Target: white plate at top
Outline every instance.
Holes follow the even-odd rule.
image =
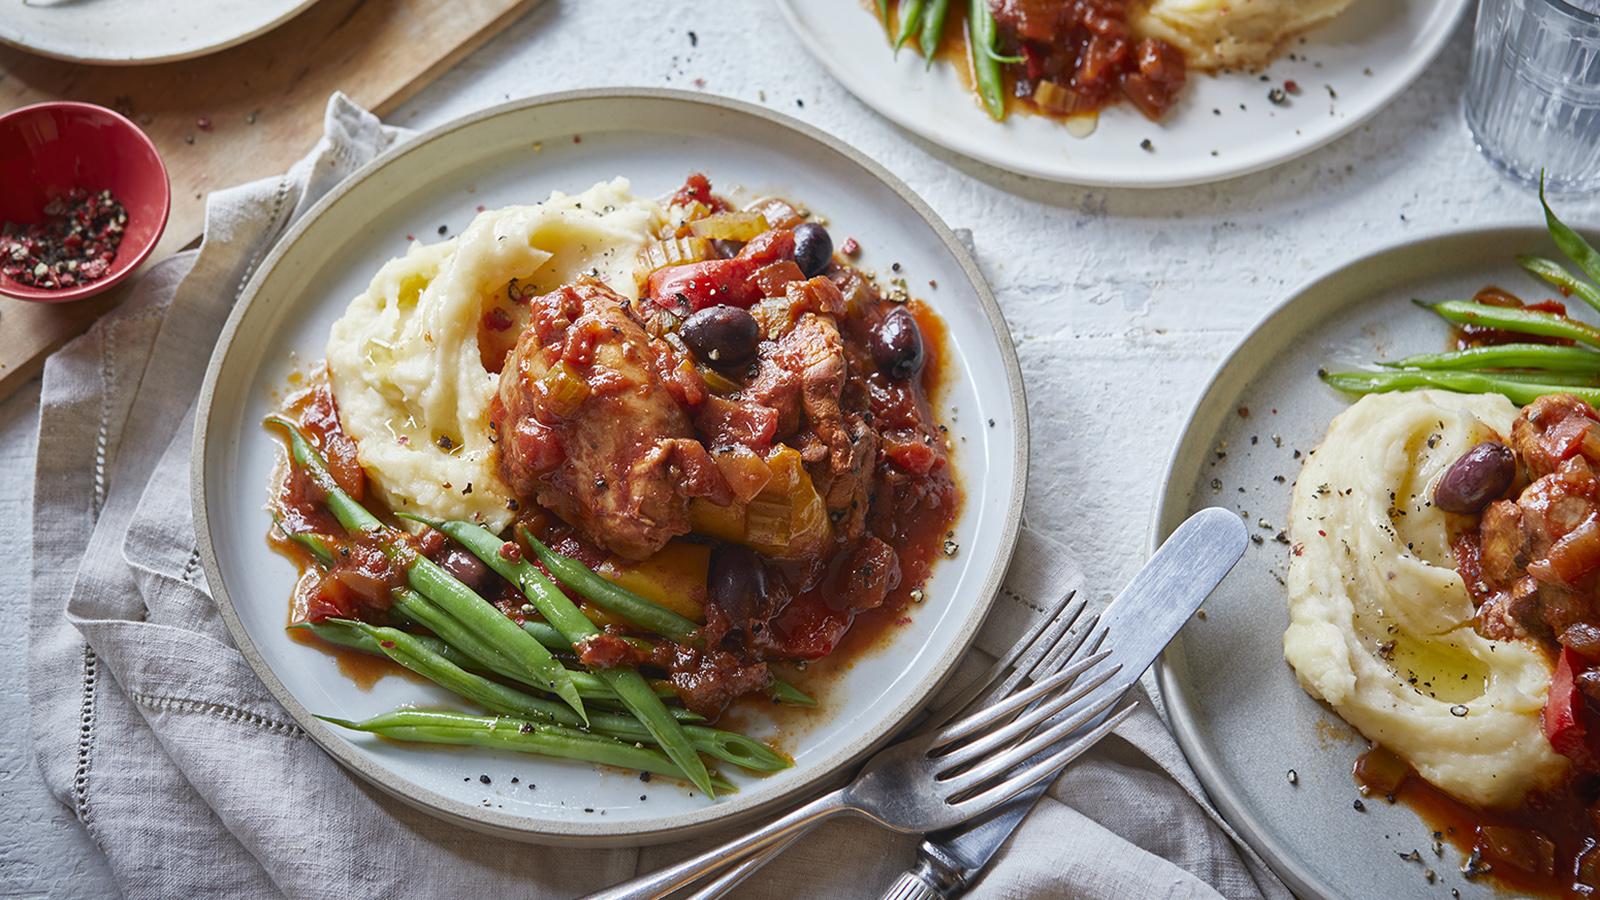
[[[683,838],[735,817],[751,816],[807,792],[885,740],[925,702],[964,654],[994,598],[1016,542],[1027,463],[1026,409],[1016,357],[1003,319],[972,258],[927,206],[885,170],[830,136],[755,106],[676,91],[604,90],[558,94],[506,104],[432,130],[375,160],[316,205],[283,239],[250,282],[218,341],[199,401],[192,470],[196,528],[205,574],[235,643],[290,716],[335,759],[375,785],[444,819],[510,837],[549,843],[635,844]],[[621,174],[641,197],[669,194],[693,171],[704,171],[721,192],[784,195],[827,216],[833,235],[858,239],[867,269],[887,270],[894,262],[948,325],[949,375],[937,414],[947,426],[964,503],[954,528],[958,554],[935,565],[924,602],[825,685],[818,710],[784,720],[780,743],[796,766],[763,779],[721,766],[741,790],[713,802],[663,778],[642,786],[634,773],[505,752],[389,742],[325,725],[310,713],[360,720],[407,703],[470,709],[472,705],[412,679],[386,676],[366,691],[339,673],[334,656],[291,640],[284,630],[295,569],[266,545],[268,481],[281,443],[261,426],[293,371],[321,363],[329,327],[385,261],[406,251],[408,233],[429,241],[464,228],[477,209],[541,201],[553,190],[576,192]],[[768,735],[775,725],[757,710],[740,712],[749,733]]]
[[[895,55],[871,5],[857,0],[777,0],[789,23],[809,51],[849,90],[863,102],[902,127],[952,151],[1019,174],[1068,183],[1115,187],[1172,187],[1227,179],[1282,163],[1334,140],[1376,113],[1411,83],[1439,53],[1468,6],[1467,0],[1356,0],[1338,19],[1311,32],[1265,71],[1270,83],[1251,73],[1192,74],[1177,104],[1162,123],[1152,123],[1125,102],[1104,110],[1093,134],[1075,138],[1059,120],[1014,112],[998,124],[987,115],[954,66],[937,62],[930,70],[913,48]],[[1293,79],[1301,90],[1280,106],[1269,102],[1268,90]]]
[[[317,0],[0,0],[0,41],[36,54],[74,62],[117,65],[162,63],[196,57],[224,49],[271,30],[311,6]]]

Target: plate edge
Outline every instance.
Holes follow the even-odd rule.
[[[1182,646],[1182,631],[1154,664],[1154,676],[1169,728],[1209,799],[1248,848],[1298,896],[1328,900],[1343,900],[1347,896],[1307,870],[1251,813],[1207,753],[1201,751],[1200,727],[1168,655]],[[1290,314],[1320,283],[1391,253],[1415,250],[1440,241],[1512,231],[1540,231],[1539,225],[1509,219],[1480,225],[1429,230],[1398,242],[1379,246],[1325,268],[1302,280],[1253,324],[1211,372],[1182,425],[1168,455],[1168,463],[1152,509],[1147,531],[1147,553],[1153,552],[1165,536],[1163,522],[1173,504],[1190,498],[1176,496],[1171,477],[1200,411],[1206,407],[1220,380],[1243,356],[1251,339],[1274,319]],[[1581,231],[1591,233],[1596,230],[1585,224],[1570,223]]]
[[[705,816],[715,805],[678,815],[695,821],[646,829],[559,828],[550,832],[530,827],[531,819],[492,813],[468,814],[406,796],[389,783],[392,774],[376,770],[325,725],[311,717],[272,672],[242,626],[221,578],[206,507],[204,461],[217,381],[245,312],[251,307],[265,278],[326,209],[396,158],[455,131],[498,116],[548,105],[597,100],[650,100],[691,103],[754,116],[805,136],[859,166],[905,201],[937,235],[973,287],[999,344],[1013,410],[1014,471],[999,550],[973,601],[977,608],[969,615],[929,681],[913,692],[912,700],[895,711],[879,734],[852,752],[821,765],[816,775],[796,793],[807,794],[891,739],[934,695],[954,672],[958,661],[970,648],[994,604],[1017,544],[1026,492],[1029,439],[1028,409],[1017,355],[1007,322],[973,254],[958,240],[945,222],[899,178],[857,149],[807,123],[744,101],[675,89],[619,87],[561,91],[500,103],[436,126],[370,161],[318,200],[276,243],[238,296],[209,359],[198,399],[191,449],[190,489],[197,548],[207,580],[232,640],[274,698],[330,757],[368,782],[445,821],[519,840],[569,845],[638,844],[684,839],[747,819],[793,800],[795,793],[781,795],[731,814]]]
[[[1432,40],[1388,90],[1379,94],[1371,108],[1317,139],[1278,158],[1251,161],[1191,177],[1157,178],[1134,180],[1101,178],[1031,167],[1023,167],[956,148],[911,123],[908,117],[880,109],[853,90],[810,33],[801,27],[792,8],[793,0],[776,0],[787,25],[809,53],[844,90],[877,115],[899,128],[948,152],[1015,175],[1056,183],[1085,187],[1155,190],[1191,187],[1233,180],[1286,164],[1316,151],[1344,137],[1385,109],[1410,87],[1439,56],[1471,7],[1467,0],[1442,0],[1443,3],[1457,2],[1458,7],[1447,22],[1441,25]]]

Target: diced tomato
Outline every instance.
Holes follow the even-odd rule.
[[[798,597],[789,604],[774,623],[779,651],[786,656],[797,659],[817,659],[829,655],[848,630],[855,615],[849,611],[833,611],[817,593],[813,592]]]
[[[517,421],[509,438],[518,444],[518,457],[530,470],[529,474],[535,476],[541,475],[555,468],[565,459],[565,450],[558,432],[529,416]]]
[[[791,282],[804,281],[804,274],[797,264],[791,260],[780,260],[756,271],[753,275],[753,280],[763,297],[784,297],[786,286]]]
[[[311,393],[310,398],[301,416],[301,424],[311,438],[312,442],[324,455],[331,475],[340,487],[359,501],[365,498],[366,475],[358,460],[356,445],[342,430],[331,388],[326,384],[320,384]]]
[[[778,413],[771,408],[749,400],[732,400],[716,396],[707,396],[696,421],[699,429],[713,439],[707,446],[724,446],[741,445],[758,452],[765,452],[771,445],[778,426]]]
[[[932,470],[939,459],[939,454],[931,447],[914,436],[909,440],[902,436],[885,434],[883,438],[883,452],[897,467],[913,475],[925,475]]]
[[[713,305],[729,305],[747,309],[762,298],[761,288],[754,277],[757,271],[781,260],[792,258],[794,251],[794,235],[790,229],[772,229],[754,238],[733,258],[706,261],[662,268],[652,273],[648,281],[648,294],[655,303],[681,316]]]
[[[714,212],[725,210],[727,205],[713,194],[711,185],[706,175],[697,172],[688,176],[685,183],[674,195],[670,201],[670,205],[687,206],[695,202],[702,203]]]
[[[794,232],[789,229],[771,229],[748,241],[736,258],[749,261],[752,265],[752,270],[783,260],[793,258],[795,249]]]
[[[586,639],[577,645],[579,660],[585,665],[593,668],[610,669],[622,666],[637,666],[640,662],[638,655],[628,643],[620,637],[606,633],[598,633]]]
[[[1039,81],[1045,76],[1044,55],[1031,45],[1024,43],[1021,48],[1028,80],[1033,81]]]
[[[514,323],[513,319],[502,309],[496,305],[483,315],[483,324],[488,330],[499,332],[511,328]]]
[[[1596,745],[1600,733],[1590,726],[1594,724],[1586,706],[1584,697],[1576,682],[1576,676],[1589,667],[1587,662],[1573,650],[1563,648],[1554,673],[1542,717],[1543,731],[1553,749],[1572,760],[1582,768],[1593,769],[1600,758]]]

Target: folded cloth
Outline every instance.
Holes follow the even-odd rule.
[[[75,812],[126,896],[341,897],[452,894],[567,896],[597,889],[710,846],[711,839],[652,848],[603,850],[546,849],[490,838],[436,821],[365,784],[326,757],[272,698],[231,644],[199,567],[188,489],[194,407],[207,353],[242,287],[287,225],[354,169],[407,137],[336,93],[327,107],[325,136],[288,174],[211,195],[201,249],[160,263],[143,276],[124,305],[48,360],[42,393],[36,476],[29,660],[31,735],[49,789]],[[1168,732],[1147,705],[1054,786],[974,893],[978,896],[1169,897],[1288,897],[1287,893],[1212,811]],[[747,896],[876,896],[911,859],[915,841],[854,822],[822,827],[741,889]],[[1009,647],[1049,602],[1081,581],[1065,547],[1026,529],[1002,595],[966,666],[975,672],[985,655]]]

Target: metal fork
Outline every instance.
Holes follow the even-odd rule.
[[[1006,653],[949,699],[924,714],[916,730],[938,727],[961,713],[993,704],[1011,692],[1026,678],[1038,679],[1056,671],[1077,653],[1099,621],[1097,613],[1067,639],[1062,638],[1083,613],[1087,604],[1072,591],[1066,594],[1053,604]],[[686,900],[715,900],[730,891],[785,851],[814,827],[812,822],[791,835],[744,859],[691,895]]]
[[[1110,656],[1104,650],[1067,665],[1062,665],[1091,634],[1093,647],[1105,636],[1096,628],[1067,637],[1059,615],[1038,639],[1025,645],[1036,662],[1030,667],[1017,666],[1001,683],[985,693],[979,685],[983,698],[1004,697],[957,720],[932,727],[875,755],[847,787],[828,793],[749,834],[673,866],[593,895],[594,900],[660,897],[834,815],[853,813],[905,834],[942,830],[993,810],[1028,787],[1052,776],[1118,725],[1135,707],[1124,706],[1092,729],[1057,748],[1056,744],[1103,714],[1121,699],[1110,695],[1051,722],[1114,675],[1118,667],[1109,667],[1077,685],[1077,678]],[[1040,761],[1018,768],[1026,759],[1047,748],[1054,749]],[[1029,687],[1015,690],[1030,675],[1037,676]],[[956,709],[978,705],[969,699]]]

